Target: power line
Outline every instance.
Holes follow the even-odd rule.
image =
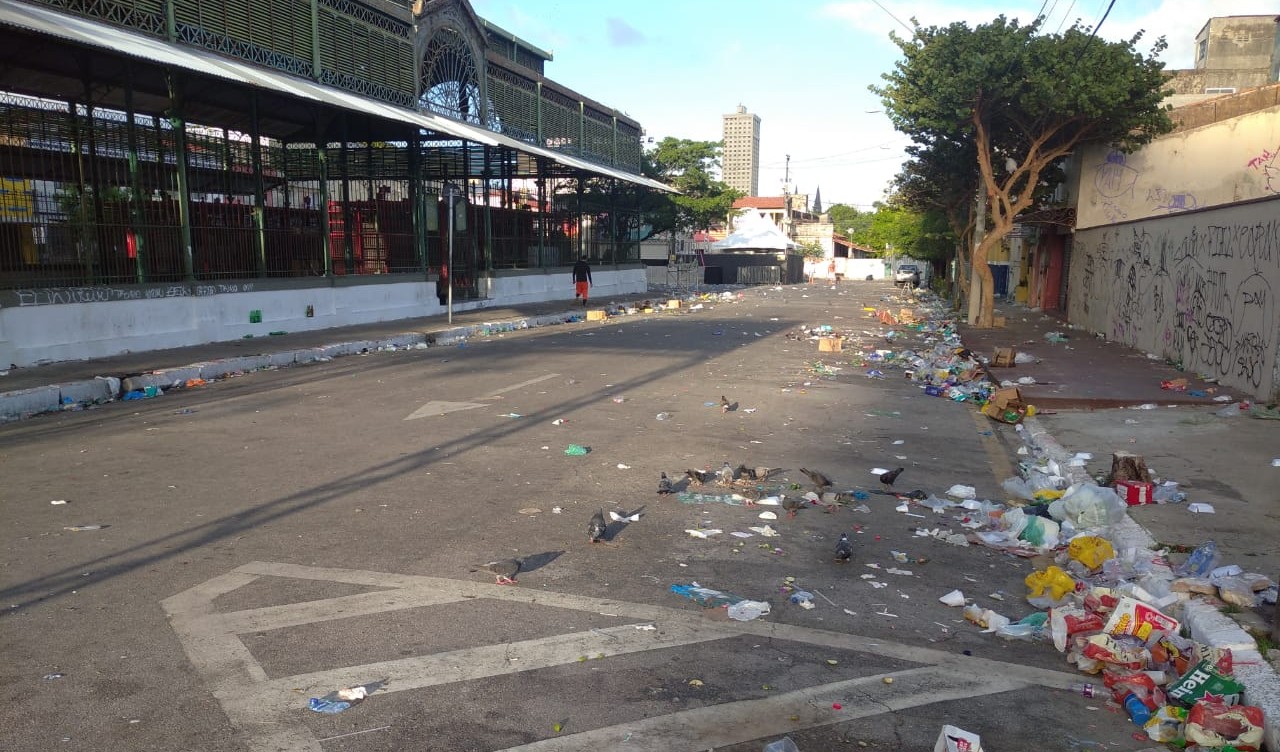
[[[1087,51],[1090,45],[1105,21],[1114,5],[1115,0],[1110,0],[1105,11],[1095,27],[1092,30],[1085,44],[1075,59],[1077,65]]]
[[[1056,33],[1060,33],[1063,25],[1064,25],[1071,12],[1074,7],[1076,0],[1072,0],[1067,10],[1064,14],[1055,32]]]
[[[914,35],[915,29],[902,21],[877,0],[872,0],[873,3],[891,17],[895,21],[911,34]]]

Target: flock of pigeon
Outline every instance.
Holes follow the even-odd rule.
[[[759,492],[753,484],[765,481],[783,469],[760,466],[750,467],[741,464],[734,468],[726,461],[716,472],[688,469],[683,472],[691,487],[712,484],[724,487],[744,486],[742,495],[749,507],[759,498]],[[828,514],[849,501],[850,496],[843,492],[829,493],[834,483],[822,472],[805,468],[799,468],[812,482],[819,503],[825,504]],[[517,584],[516,575],[521,571],[522,559],[511,558],[487,563],[479,566],[495,575],[497,584],[509,585]],[[607,532],[607,524],[604,511],[601,507],[590,518],[587,528],[588,542],[593,544],[603,540]],[[799,510],[804,507],[809,497],[797,497],[781,494],[779,502],[789,519],[794,518]],[[842,533],[835,547],[834,560],[840,563],[848,562],[852,557],[853,549],[847,533]],[[890,490],[905,468],[899,467],[880,474],[879,481]],[[665,472],[661,472],[656,493],[665,496],[674,493],[673,482]],[[609,511],[610,520],[634,522],[640,518],[640,514],[624,515]],[[728,411],[732,405],[722,395],[720,404],[723,411]]]

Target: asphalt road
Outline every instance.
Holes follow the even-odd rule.
[[[898,488],[941,492],[960,482],[993,499],[1015,462],[1017,435],[956,403],[929,397],[901,378],[871,379],[844,354],[818,354],[815,343],[785,337],[799,326],[825,324],[867,335],[866,344],[887,348],[882,327],[862,310],[895,294],[882,282],[752,291],[701,310],[558,327],[238,377],[185,392],[0,426],[0,509],[4,517],[0,748],[27,750],[756,750],[788,733],[802,749],[930,750],[943,722],[981,734],[986,750],[1136,750],[1146,748],[1125,716],[1061,689],[1080,679],[1051,647],[986,636],[936,599],[953,588],[1015,619],[1032,611],[1021,598],[1028,562],[975,547],[960,548],[913,535],[918,527],[958,526],[951,516],[907,517],[890,496],[872,493],[867,512],[806,510],[774,523],[780,536],[739,538],[766,508],[684,503],[654,494],[658,473],[742,463],[782,468],[782,482],[806,482],[798,467],[821,469],[840,487],[879,490],[870,468],[904,466]],[[669,592],[670,584],[692,582],[772,603],[770,615],[737,623]],[[377,682],[370,698],[337,715],[311,713],[306,701],[342,687]],[[606,543],[587,543],[586,521],[596,508],[642,514],[638,522],[612,524]],[[528,559],[517,586],[499,586],[475,564],[514,555]],[[781,589],[787,576],[819,595],[811,611],[789,603]],[[841,531],[857,543],[853,563],[834,564],[830,553]],[[587,456],[566,456],[570,442],[591,447]],[[726,414],[713,405],[723,394],[737,407]],[[722,529],[704,540],[685,530]]]

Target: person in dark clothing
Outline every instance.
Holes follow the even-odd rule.
[[[587,304],[589,287],[592,283],[591,270],[585,256],[579,259],[573,267],[572,274],[575,287],[575,298],[581,298],[584,308]]]

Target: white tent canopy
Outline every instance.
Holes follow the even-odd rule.
[[[799,247],[792,241],[767,217],[753,209],[745,209],[734,221],[734,231],[723,240],[711,244],[712,250],[762,250],[783,251]]]

